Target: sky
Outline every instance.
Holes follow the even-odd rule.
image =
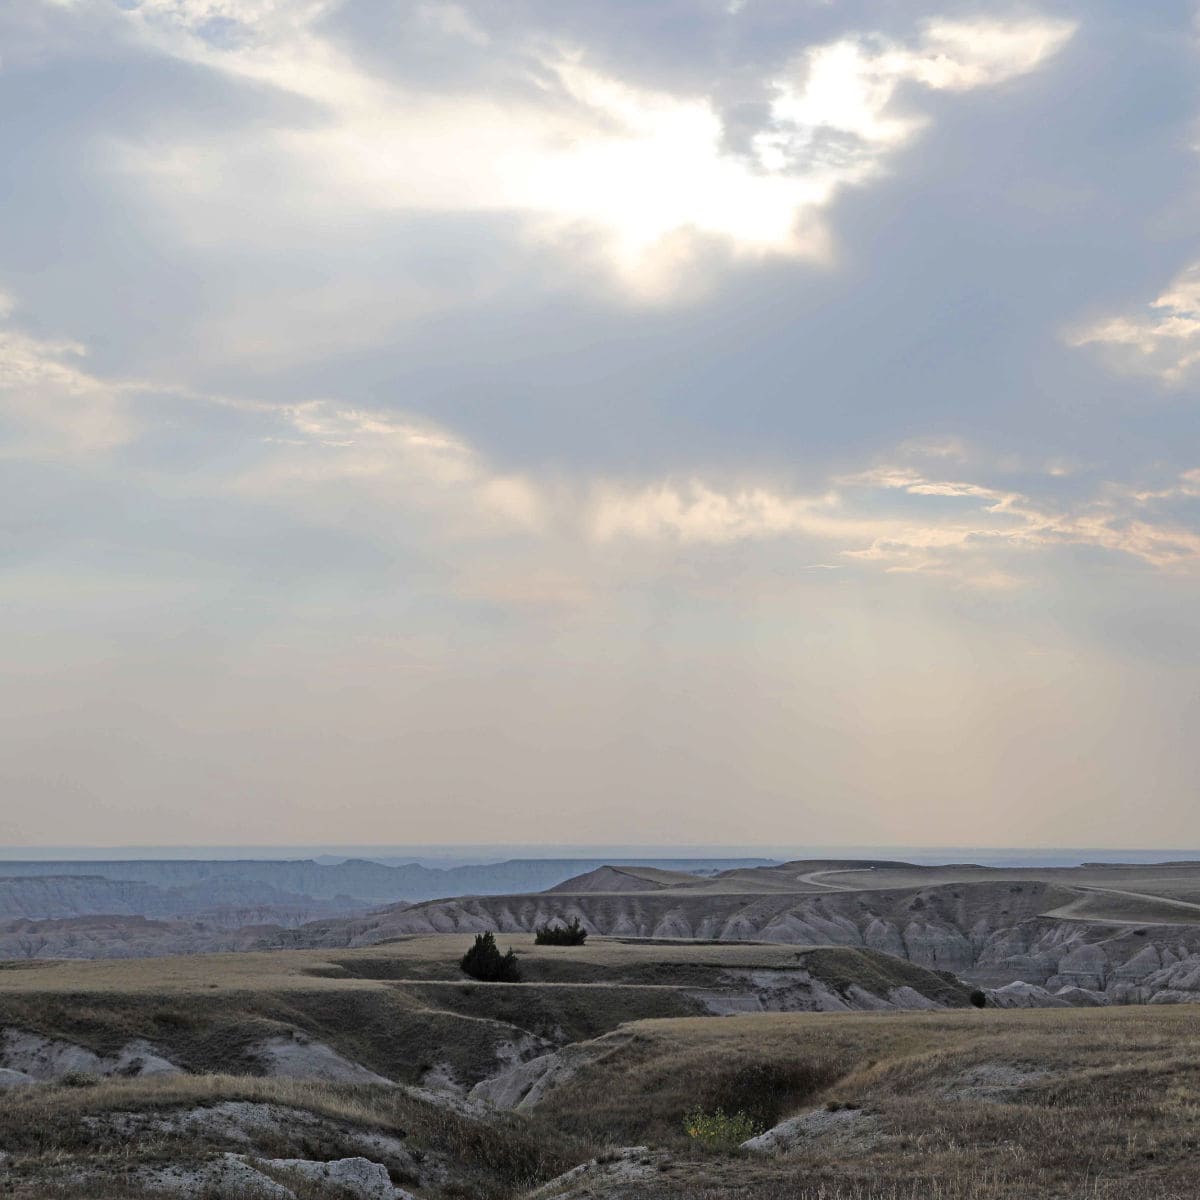
[[[641,844],[1200,847],[1200,428],[1200,11],[1194,3],[847,0],[4,0],[0,24],[0,844]]]

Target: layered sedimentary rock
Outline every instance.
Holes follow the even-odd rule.
[[[1096,993],[1121,1003],[1200,999],[1200,924],[1155,925],[1062,919],[1041,914],[1071,900],[1067,890],[1041,883],[1007,884],[967,884],[908,891],[837,892],[815,895],[680,895],[678,891],[574,894],[564,891],[517,897],[471,898],[425,904],[336,925],[329,933],[346,945],[365,945],[391,935],[440,932],[529,931],[549,921],[578,919],[591,933],[626,937],[761,941],[810,946],[830,945],[871,948],[996,989],[1019,980],[1053,995],[1066,987]]]

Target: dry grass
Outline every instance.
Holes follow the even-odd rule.
[[[351,986],[369,990],[379,982],[461,980],[459,960],[473,939],[469,933],[403,937],[365,948],[341,950],[293,950],[126,960],[74,960],[3,964],[21,969],[0,969],[0,1001],[21,993],[62,994],[138,993],[195,995],[207,992],[311,990],[320,987],[343,991]],[[784,968],[795,965],[798,946],[756,943],[672,941],[592,937],[581,947],[536,946],[533,933],[497,934],[500,949],[512,946],[520,956],[523,978],[534,982],[711,983],[714,971],[729,968]]]
[[[145,1038],[170,1060],[194,1073],[238,1073],[259,1071],[253,1049],[266,1038],[299,1029],[377,1072],[400,1081],[417,1082],[423,1070],[437,1061],[448,1061],[463,1079],[477,1078],[494,1068],[496,1048],[520,1032],[484,1019],[466,1020],[454,1012],[428,1007],[421,999],[392,986],[323,987],[311,982],[309,988],[222,990],[189,995],[171,992],[50,993],[0,994],[0,1027],[11,1026],[82,1045],[101,1054],[113,1054],[133,1038]]]
[[[308,951],[146,960],[44,963],[0,973],[0,1027],[11,1026],[80,1044],[102,1054],[113,1054],[133,1038],[144,1038],[191,1072],[254,1071],[253,1047],[267,1037],[298,1028],[389,1078],[415,1083],[435,1063],[448,1062],[459,1078],[469,1083],[496,1069],[496,1049],[524,1031],[561,1040],[592,1037],[632,1018],[695,1013],[697,1005],[673,988],[581,987],[482,985],[466,979],[457,967],[467,936],[411,940],[365,951],[346,951],[334,956]],[[534,979],[541,974],[592,981],[627,974],[653,977],[662,958],[687,952],[604,946],[572,948],[568,959],[560,948],[537,948],[527,934],[515,939]],[[700,976],[711,981],[714,971],[701,967]]]
[[[1028,1190],[1028,1185],[1004,1173],[936,1164],[926,1173],[902,1180],[879,1179],[873,1169],[831,1176],[819,1168],[793,1165],[787,1170],[740,1164],[732,1170],[709,1165],[682,1165],[653,1183],[622,1188],[619,1200],[1024,1200],[1044,1196],[1062,1200],[1193,1200],[1196,1193],[1195,1175],[1181,1174],[1173,1181],[1160,1177],[1134,1181],[1115,1181],[1078,1176],[1048,1191]]]
[[[839,989],[854,983],[882,992],[907,984],[952,1004],[966,1004],[967,989],[953,980],[872,951],[747,944],[646,943],[597,938],[580,947],[536,946],[530,933],[500,938],[517,949],[525,982],[519,986],[468,981],[457,965],[470,935],[405,939],[386,946],[339,952],[300,951],[142,960],[40,963],[0,973],[0,1023],[73,1042],[110,1055],[135,1038],[146,1039],[173,1061],[196,1073],[236,1073],[256,1070],[252,1049],[265,1038],[299,1029],[388,1078],[416,1083],[433,1064],[448,1063],[460,1081],[471,1083],[496,1069],[496,1050],[525,1031],[557,1043],[593,1038],[635,1018],[688,1016],[701,1011],[691,989],[720,989],[729,969],[807,970]]]
[[[592,1066],[551,1097],[542,1116],[583,1137],[670,1145],[687,1155],[677,1123],[699,1094],[730,1109],[738,1106],[737,1074],[766,1063],[810,1067],[811,1090],[792,1107],[849,1102],[879,1117],[884,1137],[873,1149],[851,1155],[817,1139],[794,1157],[773,1161],[682,1159],[677,1171],[630,1195],[794,1200],[941,1197],[947,1200],[1060,1197],[1162,1200],[1194,1194],[1200,1175],[1200,1010],[1164,1007],[1097,1010],[878,1015],[768,1015],[728,1021],[668,1021],[631,1025]]]
[[[6,1175],[15,1195],[41,1195],[47,1175],[75,1164],[103,1172],[119,1183],[141,1167],[202,1160],[217,1150],[247,1151],[241,1142],[224,1143],[214,1135],[167,1133],[130,1139],[112,1114],[188,1110],[228,1101],[248,1101],[325,1119],[317,1128],[310,1122],[282,1122],[282,1132],[255,1135],[251,1153],[267,1158],[295,1157],[327,1160],[359,1153],[347,1131],[375,1131],[403,1139],[406,1148],[420,1156],[435,1156],[454,1166],[452,1176],[438,1192],[446,1196],[502,1197],[543,1182],[589,1156],[594,1148],[510,1114],[497,1113],[481,1122],[394,1088],[226,1076],[202,1076],[139,1080],[103,1080],[90,1087],[47,1087],[12,1091],[0,1111],[0,1142],[13,1157]],[[26,1181],[34,1192],[21,1191]],[[69,1195],[74,1184],[63,1185]]]
[[[337,1130],[372,1129],[406,1136],[409,1144],[459,1165],[443,1196],[510,1197],[611,1145],[649,1144],[671,1149],[673,1157],[651,1182],[623,1186],[622,1200],[1041,1200],[1183,1200],[1200,1178],[1200,1010],[1183,1006],[1102,1010],[960,1011],[932,1014],[777,1014],[731,1019],[675,1019],[636,1022],[592,1044],[592,1063],[531,1114],[497,1114],[480,1123],[392,1089],[220,1076],[104,1081],[93,1087],[19,1090],[0,1108],[0,1144],[16,1154],[21,1175],[32,1178],[48,1164],[84,1160],[105,1165],[118,1183],[136,1165],[221,1149],[169,1138],[134,1143],[86,1119],[113,1112],[192,1107],[231,1099],[273,1104],[325,1118],[330,1131],[315,1145],[311,1131],[255,1147],[267,1157],[336,1157],[348,1152]],[[760,1123],[831,1102],[860,1106],[876,1118],[881,1138],[851,1153],[817,1139],[787,1158],[765,1160],[696,1149],[685,1136],[682,1118],[694,1109],[749,1112]]]

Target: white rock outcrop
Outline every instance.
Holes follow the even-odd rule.
[[[472,1102],[484,1102],[498,1108],[528,1110],[538,1103],[553,1089],[568,1081],[593,1058],[596,1052],[592,1043],[579,1043],[514,1065],[479,1083],[471,1090],[469,1097]],[[610,1047],[615,1043],[611,1037],[605,1043]]]
[[[131,1041],[115,1055],[101,1055],[87,1048],[70,1042],[49,1038],[27,1031],[9,1028],[0,1033],[0,1067],[27,1077],[24,1081],[51,1082],[73,1073],[103,1076],[144,1077],[180,1074],[181,1069],[157,1052],[155,1048],[143,1040]]]
[[[1003,987],[990,990],[986,993],[989,1005],[1002,1008],[1032,1008],[1055,1007],[1065,1008],[1071,1006],[1067,1000],[1053,994],[1043,987],[1023,981],[1016,981]]]
[[[160,1168],[147,1168],[138,1172],[138,1181],[142,1187],[154,1192],[187,1200],[197,1200],[215,1194],[232,1194],[250,1200],[297,1200],[291,1189],[262,1173],[240,1156],[232,1153],[225,1153],[210,1161],[196,1164],[177,1164]]]
[[[783,1154],[815,1145],[834,1146],[844,1150],[861,1152],[874,1146],[882,1136],[878,1117],[861,1109],[842,1108],[835,1110],[817,1109],[788,1118],[765,1132],[742,1143],[741,1149],[760,1154]]]
[[[307,1181],[328,1185],[339,1190],[349,1200],[413,1200],[412,1194],[394,1186],[385,1167],[364,1157],[350,1157],[326,1162],[300,1159],[266,1159],[262,1165],[282,1173],[297,1175]]]
[[[255,1046],[254,1053],[261,1063],[265,1074],[272,1077],[312,1079],[334,1082],[373,1083],[395,1086],[394,1082],[343,1056],[326,1044],[311,1039],[295,1030],[291,1035],[278,1036],[266,1040]]]
[[[272,1175],[277,1173],[284,1178],[295,1177],[304,1181],[328,1185],[348,1200],[415,1200],[411,1193],[393,1185],[385,1167],[366,1158],[354,1157],[326,1162],[301,1159],[262,1159],[228,1152],[206,1162],[143,1169],[137,1173],[141,1187],[184,1200],[201,1200],[215,1194],[234,1195],[250,1200],[296,1200],[296,1191]]]
[[[662,1166],[670,1161],[669,1155],[662,1151],[655,1151],[643,1145],[619,1150],[579,1165],[541,1186],[527,1195],[527,1200],[572,1200],[576,1198],[604,1196],[616,1198],[627,1194],[624,1185],[644,1184],[657,1176]]]

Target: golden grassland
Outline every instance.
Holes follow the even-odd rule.
[[[468,933],[402,937],[364,948],[270,951],[139,959],[51,960],[0,964],[0,999],[24,992],[144,992],[165,993],[182,991],[311,988],[315,981],[328,981],[327,985],[372,987],[375,980],[442,980],[459,977],[458,961],[472,940]],[[761,967],[778,969],[796,965],[797,946],[755,943],[675,941],[592,937],[583,947],[536,946],[532,933],[497,934],[501,947],[513,946],[519,954],[524,979],[545,982],[647,982],[646,973],[677,965],[693,968]]]
[[[465,982],[458,963],[473,938],[460,934],[402,937],[361,949],[276,951],[121,960],[64,960],[0,963],[0,1010],[26,996],[157,997],[167,1001],[174,996],[202,997],[207,993],[376,992],[384,985]],[[523,983],[551,986],[710,987],[728,970],[786,970],[802,968],[820,977],[884,988],[906,985],[943,990],[945,1002],[962,1003],[966,995],[953,978],[874,951],[845,947],[815,947],[745,942],[699,942],[687,940],[592,938],[583,946],[537,946],[531,933],[498,934],[499,944],[517,950]]]

